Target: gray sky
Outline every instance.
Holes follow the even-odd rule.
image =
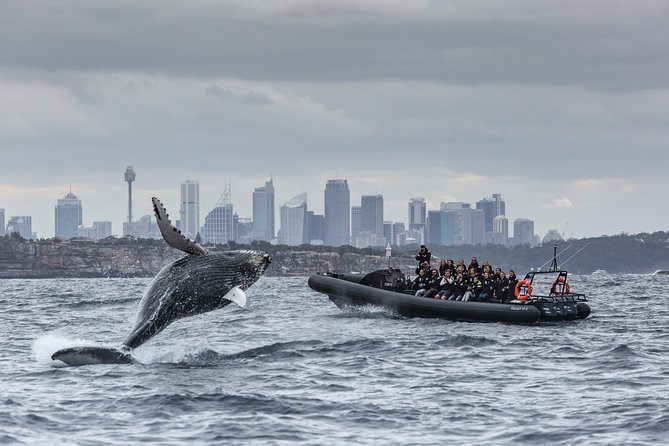
[[[354,205],[362,194],[384,194],[386,220],[406,221],[409,197],[425,196],[429,209],[438,209],[440,201],[475,201],[501,192],[510,218],[533,218],[538,235],[553,227],[573,237],[669,230],[669,208],[666,204],[669,133],[669,6],[666,1],[434,1],[374,0],[116,1],[112,2],[4,0],[0,8],[0,206],[10,215],[31,215],[39,237],[53,236],[55,202],[71,189],[84,203],[84,224],[110,219],[117,235],[127,214],[125,166],[136,166],[134,216],[151,212],[150,197],[156,194],[176,216],[181,180],[200,180],[202,223],[229,179],[236,212],[251,217],[251,191],[273,176],[278,206],[301,192],[309,192],[309,209],[323,213],[323,187],[328,178],[347,178]]]

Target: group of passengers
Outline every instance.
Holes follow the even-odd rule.
[[[464,259],[459,259],[457,263],[450,259],[441,259],[437,268],[430,268],[431,252],[422,244],[416,259],[420,265],[416,269],[417,278],[411,283],[416,296],[448,300],[466,301],[471,300],[494,302],[505,302],[515,299],[515,289],[518,279],[514,271],[510,270],[508,276],[499,268],[493,269],[489,261],[485,261],[480,266],[476,257],[472,257],[470,264],[466,267]]]

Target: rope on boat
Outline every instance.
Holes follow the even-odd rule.
[[[556,258],[558,257],[568,250],[574,245],[572,244],[566,248],[561,251],[554,257]],[[541,270],[549,263],[553,261],[553,258],[552,258],[546,262],[537,269]]]
[[[577,255],[588,246],[591,242],[589,242],[585,245],[574,254],[561,264],[563,265],[565,264]]]

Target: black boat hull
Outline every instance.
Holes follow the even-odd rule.
[[[419,297],[404,293],[381,289],[325,275],[314,275],[308,278],[308,285],[314,290],[328,295],[331,300],[340,308],[370,305],[383,307],[399,315],[410,317],[425,317],[464,321],[505,322],[512,323],[533,323],[539,321],[542,312],[535,305],[529,304],[510,304],[445,300]]]

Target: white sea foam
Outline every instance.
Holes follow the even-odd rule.
[[[69,338],[57,333],[49,333],[35,340],[32,346],[32,355],[38,363],[52,363],[51,355],[57,351],[67,348],[85,346],[102,345],[90,340],[75,338]]]

